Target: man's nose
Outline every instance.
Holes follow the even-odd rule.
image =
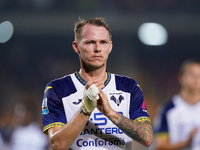
[[[98,41],[95,45],[95,52],[100,52],[101,50],[100,42],[99,44]]]

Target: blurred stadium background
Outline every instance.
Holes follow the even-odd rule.
[[[36,121],[41,125],[41,107],[44,89],[47,83],[51,80],[73,72],[79,69],[79,61],[78,57],[72,50],[73,33],[74,23],[78,21],[78,17],[86,19],[93,17],[105,17],[107,22],[111,27],[113,38],[113,50],[108,61],[108,71],[132,77],[138,81],[143,90],[149,114],[153,121],[158,106],[166,102],[174,94],[179,91],[179,86],[177,80],[178,67],[183,60],[193,57],[200,58],[200,0],[147,0],[149,1],[142,0],[138,1],[134,0],[61,0],[0,0],[0,23],[8,20],[14,25],[14,33],[10,40],[4,43],[0,43],[0,131],[3,137],[0,141],[0,150],[3,145],[9,150],[10,144],[10,138],[16,127],[22,125],[25,112],[29,111],[31,115],[31,122]],[[147,22],[153,22],[161,24],[167,31],[168,35],[168,39],[166,44],[159,46],[151,46],[145,45],[138,39],[138,30],[141,24]],[[138,147],[138,149],[144,149],[144,147]]]

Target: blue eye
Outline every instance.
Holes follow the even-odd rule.
[[[104,44],[108,43],[105,41],[100,42],[103,44]]]
[[[88,41],[87,44],[93,44],[95,42],[93,41]]]

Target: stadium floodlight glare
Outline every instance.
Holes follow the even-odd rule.
[[[146,45],[154,46],[158,46],[166,44],[168,37],[167,30],[161,25],[157,23],[152,23],[152,22],[150,23],[144,23],[139,27],[138,32],[138,36],[141,42]]]
[[[5,21],[1,23],[0,24],[0,43],[5,43],[6,42],[12,37],[14,29],[13,24],[9,21]]]

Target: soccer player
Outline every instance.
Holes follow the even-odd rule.
[[[200,61],[193,59],[189,59],[184,61],[180,68],[179,75],[180,73],[179,80],[180,86],[181,86],[179,94],[174,95],[170,101],[164,107],[162,112],[156,120],[160,122],[156,128],[156,137],[155,144],[156,150],[200,150],[200,118],[199,120],[200,114]]]
[[[44,92],[44,96],[42,109],[43,127],[43,132],[48,134],[52,149],[57,150],[65,150],[69,148],[74,149],[104,149],[113,150],[132,149],[132,140],[135,140],[146,146],[150,146],[153,139],[152,129],[150,119],[145,104],[143,95],[140,87],[137,82],[130,78],[110,73],[106,69],[107,60],[112,48],[111,31],[104,18],[100,17],[86,20],[81,20],[74,25],[75,41],[73,41],[72,46],[75,52],[79,55],[80,61],[80,69],[73,73],[58,79],[52,81],[48,83]]]

